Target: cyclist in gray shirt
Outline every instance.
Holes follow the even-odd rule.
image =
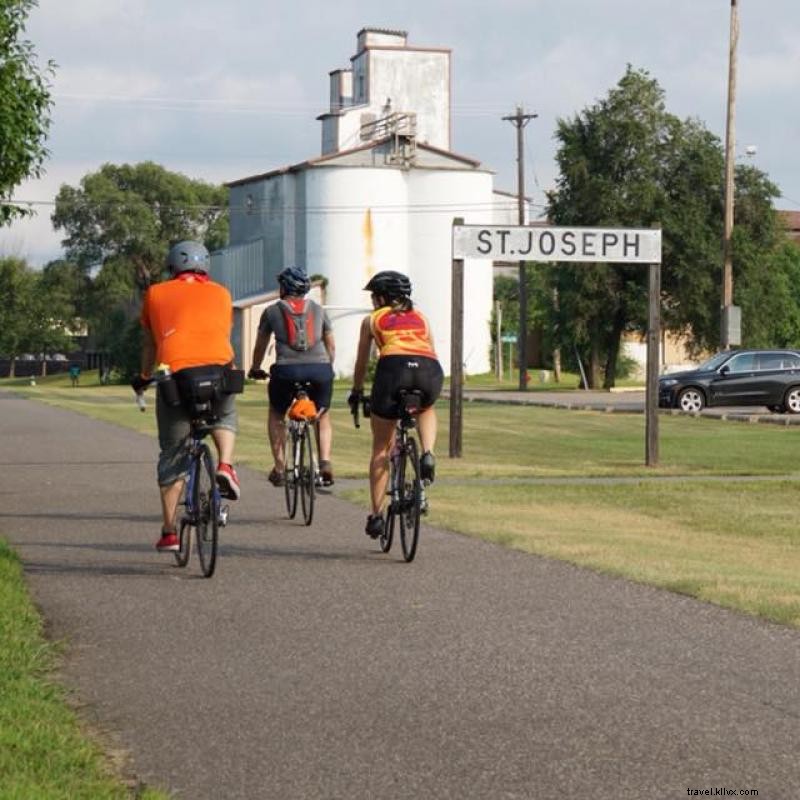
[[[330,320],[320,305],[305,296],[310,289],[310,281],[303,269],[289,266],[277,276],[281,300],[265,309],[260,320],[248,377],[257,379],[267,377],[261,366],[271,335],[276,339],[276,359],[270,370],[268,431],[274,466],[268,477],[273,486],[282,486],[284,478],[285,415],[293,399],[295,383],[309,383],[308,395],[322,412],[317,423],[320,475],[323,486],[333,485],[333,474],[331,462],[332,430],[329,410],[332,396],[335,343]]]

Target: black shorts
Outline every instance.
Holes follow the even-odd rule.
[[[281,414],[285,414],[291,404],[295,389],[295,383],[309,383],[307,390],[309,396],[314,402],[318,409],[330,409],[333,386],[333,372],[331,363],[288,364],[276,364],[270,368],[270,380],[268,386],[268,394],[270,406]]]
[[[422,356],[393,355],[380,358],[377,364],[371,395],[371,412],[385,419],[399,419],[402,415],[396,396],[399,389],[409,390],[416,389],[421,391],[423,409],[433,405],[441,391],[444,377],[440,363],[436,359]]]

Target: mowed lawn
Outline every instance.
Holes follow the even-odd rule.
[[[668,414],[660,417],[660,466],[644,467],[644,417],[640,414],[604,413],[480,403],[464,405],[463,459],[448,459],[447,402],[440,405],[437,481],[431,489],[429,522],[458,532],[686,594],[800,628],[800,535],[798,531],[800,427],[737,423]],[[88,385],[81,387],[73,390],[64,378],[41,379],[34,388],[19,380],[12,387],[23,394],[152,434],[156,433],[151,403],[144,415],[137,410],[128,387]],[[338,388],[334,404],[334,462],[337,478],[365,478],[370,442],[368,420],[356,431],[345,405],[345,387]],[[240,420],[237,460],[264,471],[267,467],[265,386],[250,383],[239,402]],[[366,506],[366,480],[362,488],[338,487],[347,498]]]

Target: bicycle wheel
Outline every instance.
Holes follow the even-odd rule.
[[[296,516],[298,498],[297,463],[297,448],[295,426],[291,422],[287,427],[284,448],[284,480],[285,498],[288,517],[292,519]]]
[[[416,439],[409,437],[405,451],[400,460],[400,472],[398,484],[400,488],[400,499],[398,511],[400,522],[400,536],[404,559],[408,562],[412,561],[415,556],[418,543],[421,507],[422,485],[419,475],[419,460]]]
[[[394,536],[395,522],[397,517],[394,511],[394,507],[391,501],[388,506],[384,529],[378,539],[380,548],[382,552],[386,553],[390,550]],[[390,476],[390,487],[394,478],[394,472]]]
[[[182,567],[186,566],[190,558],[191,538],[191,526],[189,518],[182,518],[179,531],[179,549],[174,555],[177,566]]]
[[[193,504],[196,517],[196,546],[202,572],[205,577],[211,577],[215,568],[218,544],[218,530],[220,498],[216,487],[214,463],[207,445],[202,444],[195,462],[196,476],[195,474]]]
[[[304,522],[307,526],[312,523],[315,498],[315,469],[313,444],[310,424],[305,424],[300,443],[300,453],[299,464],[297,472],[300,486],[300,491]]]

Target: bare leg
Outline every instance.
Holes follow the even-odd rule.
[[[421,444],[423,452],[433,452],[437,434],[437,417],[434,407],[430,407],[419,414],[417,418],[417,425]]]
[[[284,469],[284,449],[286,434],[286,429],[284,423],[284,416],[277,411],[270,407],[268,418],[268,434],[275,468],[279,473],[283,473]]]
[[[373,413],[370,418],[373,437],[373,443],[369,474],[372,509],[373,515],[381,512],[385,501],[389,472],[389,454],[394,439],[395,421],[378,417]]]
[[[317,432],[320,461],[331,461],[332,439],[332,425],[329,412],[326,411],[319,419],[317,427]]]
[[[236,434],[230,430],[221,428],[212,430],[212,434],[218,453],[218,460],[222,463],[232,464]]]
[[[161,499],[163,520],[163,529],[167,531],[175,531],[177,524],[177,508],[186,482],[181,479],[169,485],[159,487]]]

